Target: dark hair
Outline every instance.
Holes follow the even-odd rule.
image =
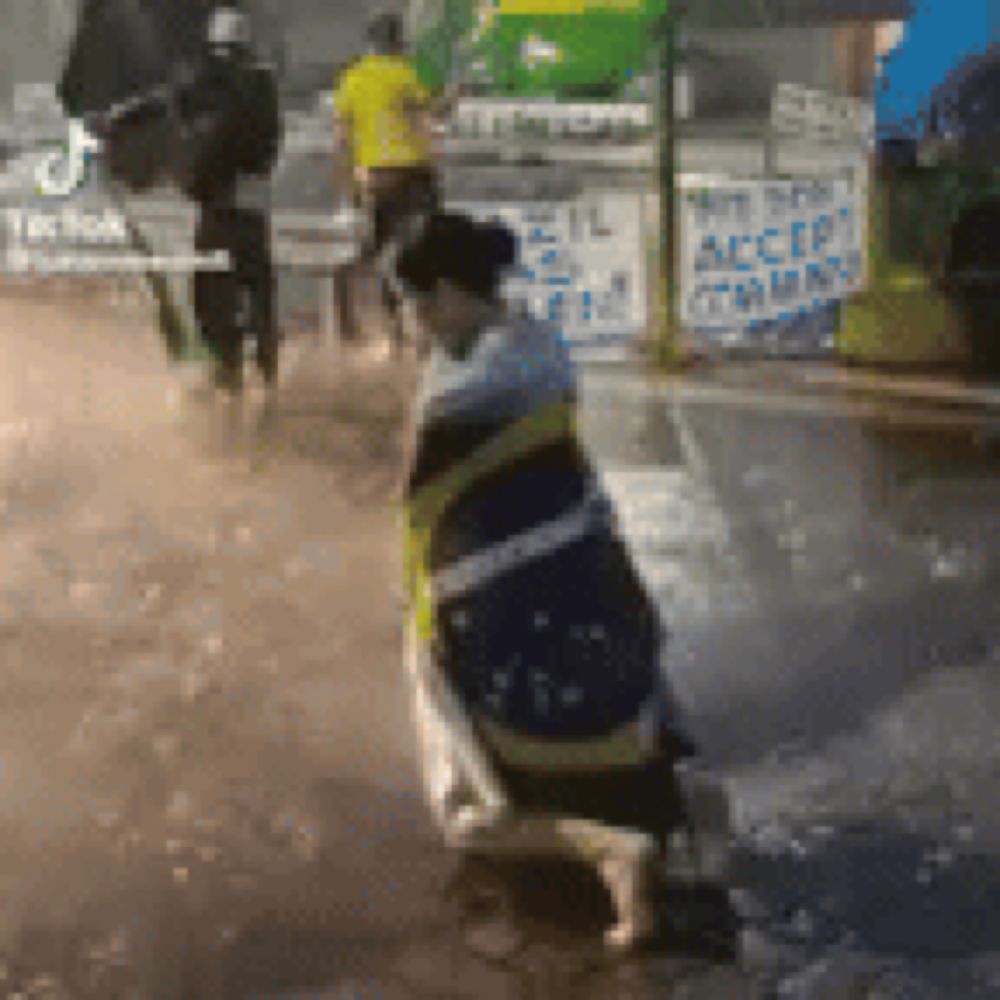
[[[403,22],[398,14],[390,12],[378,15],[369,23],[367,34],[370,43],[380,52],[400,51],[404,46],[404,39]]]
[[[430,291],[439,279],[447,279],[481,298],[491,299],[496,297],[503,271],[513,265],[517,258],[516,238],[509,228],[499,223],[481,223],[461,214],[440,212],[429,216],[421,229],[403,247],[396,261],[396,275],[403,284],[419,291]]]

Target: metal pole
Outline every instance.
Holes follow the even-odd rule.
[[[677,265],[676,116],[675,101],[676,39],[677,15],[671,4],[662,14],[657,118],[658,140],[659,238],[659,293],[656,299],[659,309],[656,350],[656,359],[659,366],[670,367],[676,364],[678,353],[677,337],[679,328],[678,292],[676,279]]]

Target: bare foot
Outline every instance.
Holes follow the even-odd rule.
[[[600,865],[600,874],[611,896],[617,915],[617,922],[605,934],[605,942],[607,946],[616,950],[630,950],[656,934],[657,924],[653,895],[656,856],[655,845],[651,842],[640,849],[604,860]]]

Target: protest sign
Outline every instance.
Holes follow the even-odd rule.
[[[681,202],[682,259],[681,264],[682,320],[692,328],[748,328],[813,312],[860,289],[862,277],[862,210],[857,193],[848,180],[837,178],[790,181],[759,181],[725,182],[685,192]]]
[[[636,338],[644,327],[646,311],[642,194],[592,191],[577,199],[560,201],[457,202],[449,207],[483,220],[496,219],[511,227],[518,239],[518,265],[504,284],[504,295],[511,303],[557,325],[567,340],[585,344],[613,338]]]

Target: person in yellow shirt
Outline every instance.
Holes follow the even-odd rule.
[[[354,281],[360,269],[373,268],[407,221],[436,209],[439,199],[431,133],[433,120],[449,111],[461,91],[454,88],[437,100],[419,79],[405,52],[401,17],[391,13],[377,16],[368,28],[370,52],[350,65],[344,72],[335,93],[335,146],[341,156],[347,155],[356,203],[367,215],[367,236],[360,257],[343,268],[338,276],[338,299],[342,337],[348,340],[358,340],[358,328],[353,299]],[[401,303],[390,282],[380,275],[383,302],[392,326],[390,335],[397,349],[402,345]]]

